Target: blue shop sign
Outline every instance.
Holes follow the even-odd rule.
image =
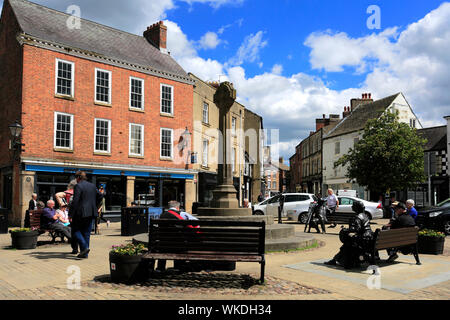
[[[194,179],[194,175],[190,174],[163,173],[148,172],[136,171],[124,171],[116,170],[94,169],[73,168],[61,167],[45,166],[35,165],[25,165],[25,171],[41,172],[54,173],[69,173],[73,174],[79,171],[83,171],[88,174],[97,175],[120,176],[129,176],[140,177],[157,178],[184,179]]]

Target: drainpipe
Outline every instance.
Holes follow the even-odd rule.
[[[431,152],[428,152],[428,190],[429,202],[429,206],[432,206],[432,195],[431,178]]]

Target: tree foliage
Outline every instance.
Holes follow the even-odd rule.
[[[417,130],[412,128],[406,124],[398,122],[398,113],[387,112],[377,119],[372,119],[367,122],[364,131],[362,139],[345,155],[334,164],[335,168],[340,165],[347,166],[347,172],[346,177],[365,187],[373,192],[384,193],[389,190],[403,190],[414,187],[419,182],[423,182],[426,178],[424,172],[424,152],[423,147],[427,141],[417,134]]]

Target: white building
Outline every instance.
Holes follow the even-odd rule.
[[[402,93],[397,94],[375,101],[372,100],[370,94],[363,94],[362,99],[352,99],[350,113],[333,129],[323,138],[323,190],[330,188],[334,190],[339,190],[346,189],[357,190],[359,198],[370,199],[368,191],[354,182],[348,182],[346,175],[346,167],[339,166],[338,168],[334,168],[334,163],[344,155],[348,153],[350,148],[354,147],[355,142],[359,141],[362,137],[365,125],[368,120],[378,118],[384,113],[388,111],[393,112],[398,110],[399,116],[399,121],[407,124],[418,129],[422,128],[420,121],[414,113],[411,107]]]

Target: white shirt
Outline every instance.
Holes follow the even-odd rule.
[[[180,212],[180,215],[184,218],[182,219],[189,220],[199,220],[199,219],[192,215],[186,212]]]
[[[334,194],[327,196],[327,206],[330,207],[336,207],[337,205],[337,200],[338,202],[336,195]]]

